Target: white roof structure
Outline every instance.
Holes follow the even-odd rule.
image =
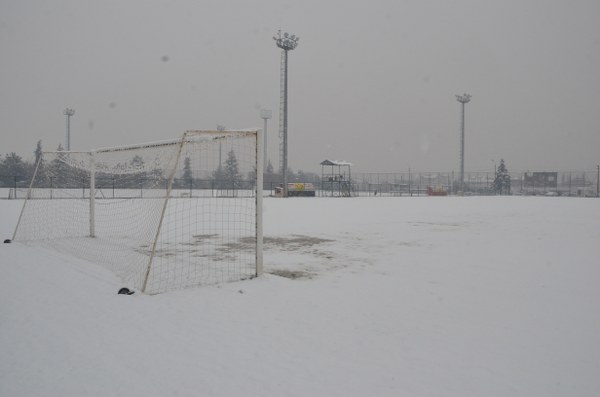
[[[353,164],[346,161],[330,160],[325,160],[321,162],[320,165],[327,166],[352,166]]]

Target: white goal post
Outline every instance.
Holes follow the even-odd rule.
[[[41,245],[106,267],[120,276],[129,287],[151,294],[192,287],[246,279],[262,274],[262,248],[263,146],[262,130],[186,131],[180,139],[120,147],[99,149],[88,152],[44,152],[38,162],[13,235],[13,240],[30,245]]]

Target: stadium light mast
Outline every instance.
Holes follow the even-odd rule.
[[[219,140],[219,167],[222,167],[222,140]],[[225,130],[227,128],[223,125],[218,124],[217,126],[217,130],[221,132]]]
[[[466,93],[462,95],[456,95],[457,101],[461,103],[462,107],[461,116],[461,128],[460,151],[460,186],[461,192],[464,192],[464,158],[465,136],[465,104],[471,101],[471,94]]]
[[[75,114],[75,110],[70,108],[66,108],[64,111],[64,115],[65,115],[67,120],[66,123],[66,150],[70,152],[70,118]]]
[[[260,113],[260,117],[264,120],[264,145],[263,149],[264,153],[264,166],[263,170],[266,170],[268,165],[267,146],[267,120],[271,119],[272,117],[272,111],[267,109],[262,109]]]
[[[288,52],[296,48],[298,44],[299,38],[286,32],[282,35],[282,33],[279,29],[277,35],[273,37],[277,46],[282,49],[281,59],[280,82],[280,121],[279,132],[281,140],[280,157],[280,167],[283,179],[283,197],[288,197],[287,172],[287,146],[288,142],[287,137],[287,115],[288,111],[287,107],[288,91]]]

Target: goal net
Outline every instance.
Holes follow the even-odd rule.
[[[45,246],[109,268],[131,287],[150,294],[191,287],[252,278],[262,272],[262,149],[260,131],[189,131],[176,140],[83,152],[44,152],[39,160],[12,239],[28,244]]]

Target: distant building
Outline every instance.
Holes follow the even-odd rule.
[[[524,173],[524,187],[529,188],[542,188],[546,189],[557,188],[558,176],[558,172],[535,172],[531,173]]]

